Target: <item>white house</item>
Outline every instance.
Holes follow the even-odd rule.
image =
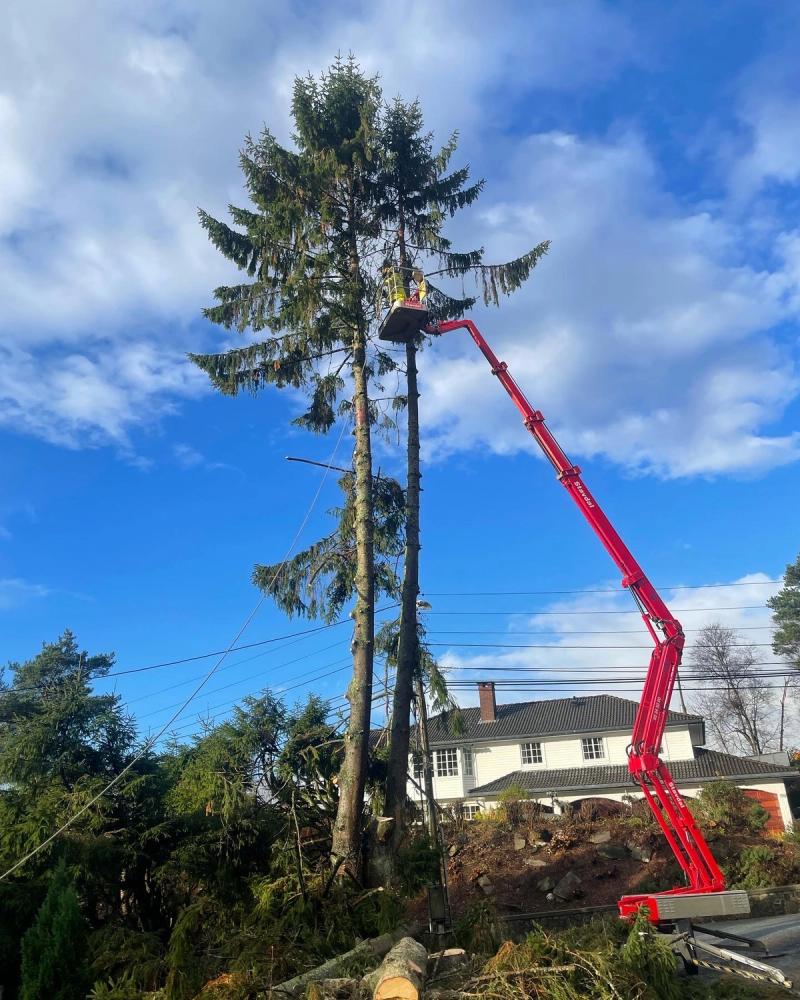
[[[433,716],[428,722],[435,798],[442,806],[462,802],[467,815],[493,807],[502,791],[512,786],[522,787],[531,798],[560,813],[567,806],[589,799],[620,803],[641,797],[628,772],[626,748],[629,744],[638,703],[606,694],[497,705],[492,681],[479,684],[480,708],[462,709],[463,731],[454,733],[448,714]],[[695,797],[704,783],[721,778],[733,781],[770,812],[767,829],[784,830],[793,824],[786,784],[800,781],[797,771],[784,764],[738,757],[705,748],[705,724],[700,716],[670,711],[661,752],[684,796]],[[420,802],[422,778],[421,756],[412,755],[414,781],[409,781],[409,797]]]

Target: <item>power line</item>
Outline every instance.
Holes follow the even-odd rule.
[[[510,666],[506,665],[500,666],[460,664],[446,669],[462,671],[485,672],[505,671],[530,672],[549,670],[567,671],[574,670],[605,672],[625,669],[630,670],[638,669],[644,671],[648,669],[648,664],[629,665],[614,664],[610,665],[588,664],[578,667],[547,667],[542,665],[524,666]],[[781,661],[768,660],[766,661],[754,661],[748,666],[779,666]],[[795,668],[789,667],[783,673],[790,675],[797,672]]]
[[[428,646],[464,648],[533,649],[561,650],[610,649],[622,650],[629,649],[651,649],[652,645],[616,645],[602,644],[594,645],[582,644],[578,645],[548,644],[522,644],[500,643],[470,642],[427,642]],[[772,647],[772,643],[748,643],[746,644],[730,644],[730,648]]]
[[[595,588],[560,590],[504,591],[447,591],[441,592],[425,591],[426,596],[551,596],[589,594],[618,593],[625,592],[616,586],[615,588]],[[782,578],[753,581],[744,581],[722,584],[682,585],[658,585],[657,590],[691,590],[722,589],[747,586],[772,585],[784,582]]]
[[[294,639],[298,641],[309,636],[353,621],[349,616],[334,622],[252,643],[239,645],[228,651],[219,650],[139,667],[86,676],[86,680],[98,681],[114,677],[135,674],[209,658],[230,652],[237,652],[260,647],[285,640]],[[32,685],[28,686],[13,686],[3,693],[24,693],[52,689],[53,685]],[[397,608],[399,604],[390,604],[375,610],[376,615]],[[258,657],[252,657],[247,659],[228,664],[225,670],[249,661]],[[286,642],[287,646],[294,643]]]
[[[52,842],[123,778],[126,773],[144,756],[200,692],[224,661],[255,617],[266,598],[268,592],[274,585],[283,571],[317,503],[328,474],[326,469],[308,508],[280,564],[268,586],[241,626],[225,651],[187,698],[153,738],[145,742],[141,748],[121,771],[108,782],[105,787],[68,818],[57,830],[26,854],[0,875],[0,882],[6,878]],[[332,465],[348,424],[342,422],[342,428],[331,455],[330,461]]]
[[[555,636],[590,635],[642,635],[641,627],[636,629],[596,630],[583,630],[579,629],[526,631],[503,629],[490,630],[472,629],[457,630],[449,629],[436,629],[427,631],[427,635],[500,635],[523,636],[542,636],[551,635]],[[737,632],[746,631],[771,630],[774,625],[760,625],[758,626],[736,626],[733,630]],[[684,633],[698,633],[703,632],[704,628],[683,628]]]
[[[586,610],[554,611],[542,611],[538,610],[518,611],[495,610],[491,611],[469,610],[449,610],[443,611],[425,610],[425,616],[435,615],[504,616],[512,617],[517,616],[527,617],[595,615],[636,615],[641,617],[641,611],[634,609],[626,610],[588,609]],[[747,610],[765,610],[765,605],[734,606],[699,608],[676,608],[671,610],[677,613],[689,613]]]

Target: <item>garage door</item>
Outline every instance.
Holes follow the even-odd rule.
[[[744,790],[746,795],[753,800],[759,803],[769,814],[769,818],[765,827],[765,832],[784,832],[784,825],[781,813],[777,794],[759,790]]]

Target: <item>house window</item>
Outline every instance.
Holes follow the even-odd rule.
[[[529,742],[521,745],[521,759],[523,765],[543,764],[543,757],[542,746],[540,742]]]
[[[458,776],[458,756],[456,747],[436,750],[436,773],[437,777],[443,777]]]
[[[421,780],[423,776],[423,758],[421,753],[415,752],[412,754],[413,768],[413,775],[416,780]]]
[[[476,804],[468,804],[463,806],[463,815],[466,820],[473,820],[480,811],[480,806]]]
[[[605,752],[602,738],[598,737],[582,738],[582,751],[584,761],[590,761],[605,759]]]
[[[463,773],[465,777],[474,777],[474,762],[473,751],[471,747],[465,747],[462,749],[463,761]]]

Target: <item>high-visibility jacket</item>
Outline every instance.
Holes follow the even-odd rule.
[[[393,305],[397,302],[401,302],[405,300],[406,296],[401,273],[398,269],[394,268],[388,272],[385,280],[385,284],[391,304]]]

